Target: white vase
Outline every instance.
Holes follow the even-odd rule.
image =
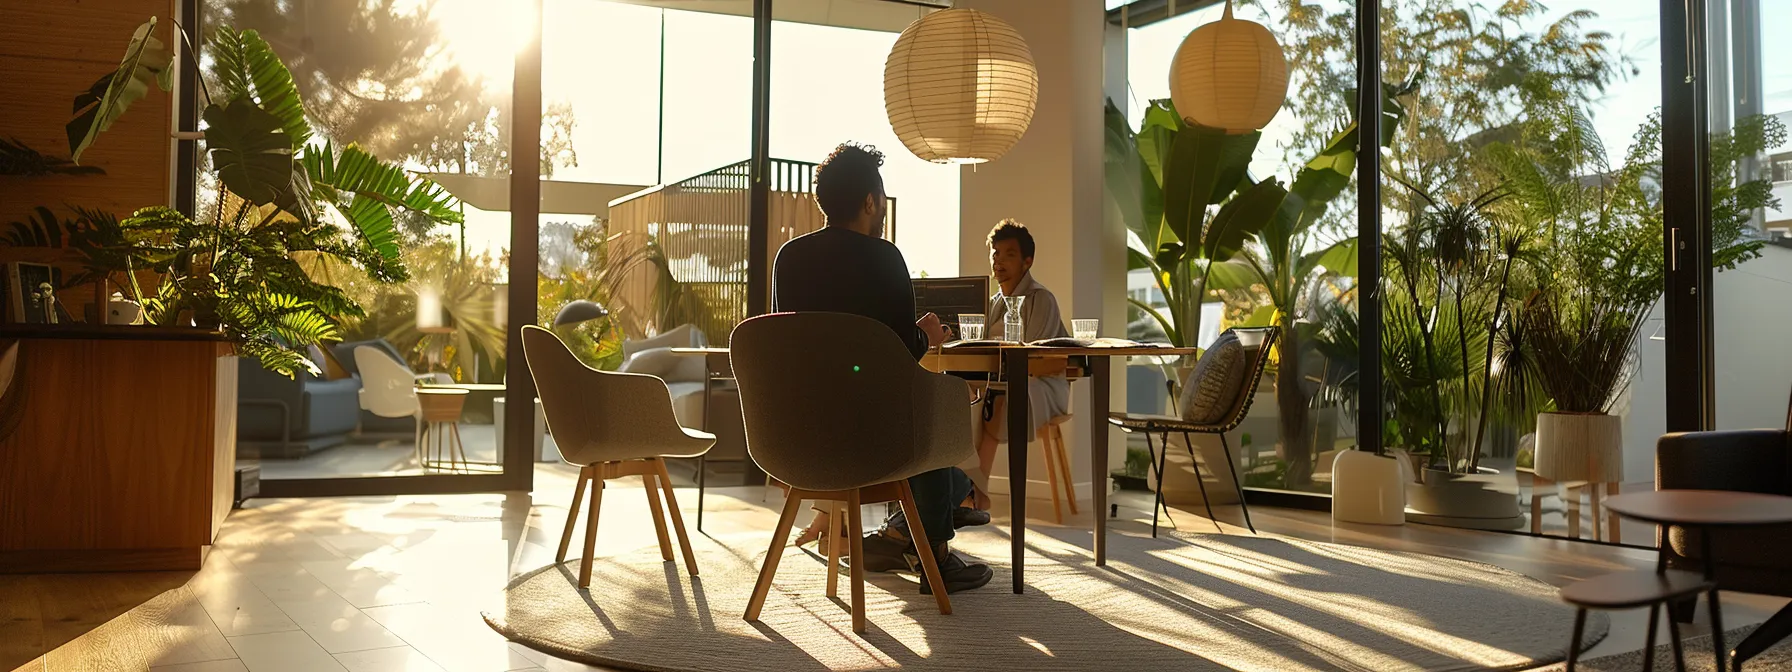
[[[1622,444],[1622,418],[1605,414],[1543,413],[1538,415],[1534,462],[1537,475],[1554,482],[1583,481],[1598,483],[1614,483],[1623,481]]]
[[[1406,482],[1410,479],[1409,472],[1398,457],[1381,455],[1361,450],[1346,450],[1337,454],[1332,467],[1332,517],[1335,522],[1398,525],[1405,523],[1405,504]]]

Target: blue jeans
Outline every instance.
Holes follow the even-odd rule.
[[[971,493],[975,486],[967,474],[955,466],[922,473],[908,479],[922,524],[925,529],[930,545],[937,546],[954,538],[953,512]],[[886,522],[886,526],[899,531],[905,536],[912,537],[908,532],[909,525],[906,517],[898,513]]]

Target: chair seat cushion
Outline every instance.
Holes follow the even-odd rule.
[[[1234,406],[1243,388],[1249,366],[1246,349],[1234,333],[1225,333],[1202,355],[1179,396],[1178,409],[1182,420],[1192,423],[1207,425],[1222,423]]]

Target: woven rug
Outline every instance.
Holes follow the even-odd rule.
[[[1639,650],[1591,659],[1577,660],[1576,672],[1632,672],[1643,669],[1643,651]],[[1683,653],[1687,672],[1718,672],[1710,635],[1683,640]],[[1792,640],[1783,640],[1762,653],[1744,662],[1743,669],[1749,671],[1775,671],[1792,670]],[[1653,651],[1655,660],[1653,669],[1666,671],[1675,670],[1671,644],[1659,644]],[[1732,648],[1757,627],[1752,625],[1727,631],[1724,636],[1725,648]],[[1556,664],[1536,672],[1558,672],[1565,669],[1564,665]],[[1667,635],[1665,627],[1658,633],[1658,641],[1666,640]]]
[[[489,625],[511,639],[551,655],[600,666],[647,671],[860,670],[892,668],[978,672],[993,670],[1409,670],[1524,669],[1563,660],[1573,615],[1547,584],[1497,567],[1419,554],[1250,536],[1193,535],[1152,538],[1110,534],[1108,567],[1093,565],[1087,530],[1030,530],[1025,595],[1012,595],[1007,564],[1009,540],[1002,529],[962,530],[953,547],[990,563],[997,575],[988,587],[952,595],[953,615],[939,615],[932,597],[920,594],[912,574],[869,574],[866,599],[869,628],[863,637],[851,632],[845,571],[838,600],[825,597],[825,560],[788,546],[760,623],[741,620],[769,537],[762,533],[695,539],[701,576],[693,581],[679,564],[663,563],[654,545],[597,561],[589,593],[576,590],[577,560],[519,576],[507,589],[505,610],[484,614]],[[1586,647],[1604,638],[1610,621],[1596,612],[1587,623]]]

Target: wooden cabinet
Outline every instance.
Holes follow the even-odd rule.
[[[63,328],[0,327],[0,342],[20,341],[19,372],[15,378],[26,404],[23,420],[11,435],[0,439],[0,573],[169,570],[197,569],[222,520],[231,508],[234,462],[237,365],[230,345],[216,334],[190,329],[69,325]]]

